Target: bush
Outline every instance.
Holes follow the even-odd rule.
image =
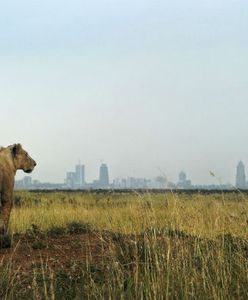
[[[12,240],[10,235],[0,235],[0,249],[10,248],[11,246]]]
[[[58,226],[53,226],[55,227],[50,228],[47,232],[48,235],[52,237],[60,236],[66,233],[66,229],[62,227]]]
[[[85,223],[76,222],[72,222],[67,225],[68,233],[71,234],[81,234],[88,233],[92,231],[92,229],[90,225],[91,224]]]

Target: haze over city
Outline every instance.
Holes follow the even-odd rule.
[[[1,146],[20,142],[37,161],[37,167],[31,176],[42,181],[63,182],[66,172],[80,160],[87,168],[87,182],[98,176],[99,165],[103,162],[109,164],[111,178],[132,176],[151,178],[165,173],[169,181],[176,181],[180,171],[184,169],[195,184],[216,183],[216,178],[210,176],[209,171],[213,172],[225,182],[235,182],[235,167],[240,159],[248,166],[248,75],[247,40],[248,17],[248,1],[219,1],[146,1],[114,0],[70,1],[21,1],[13,0],[1,4],[0,17],[0,52]],[[21,171],[16,178],[24,177]]]

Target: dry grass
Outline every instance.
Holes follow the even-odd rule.
[[[248,202],[244,195],[234,194],[226,195],[223,203],[223,196],[218,194],[206,196],[196,194],[196,195],[161,194],[157,195],[144,194],[140,195],[135,194],[115,194],[109,195],[89,193],[90,194],[76,193],[35,193],[19,192],[16,197],[20,197],[22,204],[20,208],[16,208],[12,211],[10,229],[11,233],[24,233],[32,224],[36,224],[43,230],[47,230],[52,227],[57,226],[65,226],[72,221],[79,222],[90,223],[96,230],[107,230],[129,234],[137,234],[152,227],[157,228],[168,228],[181,230],[193,235],[204,237],[213,238],[221,234],[229,233],[236,236],[247,237],[248,233]]]
[[[11,259],[7,264],[0,260],[0,299],[148,299],[248,299],[248,241],[247,237],[248,203],[246,196],[240,194],[214,195],[204,196],[196,194],[192,195],[171,194],[140,194],[52,193],[39,193],[17,192],[15,198],[19,206],[14,208],[11,218],[10,233],[26,233],[33,244],[40,255],[40,263],[32,265],[27,277],[14,262],[15,249]],[[59,268],[53,268],[48,262],[51,257],[45,257],[44,253],[55,250],[48,235],[59,235],[64,232],[67,240],[71,239],[70,245],[65,245],[70,254],[77,251],[77,258],[69,263],[67,254],[62,262],[58,262]],[[91,237],[98,244],[97,253],[91,250],[84,252]],[[79,239],[74,240],[72,233],[80,233],[87,232],[87,239],[81,234]]]

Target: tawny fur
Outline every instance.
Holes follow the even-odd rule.
[[[13,198],[13,193],[16,170],[21,169],[25,172],[30,173],[36,165],[36,163],[28,154],[22,147],[20,144],[15,144],[5,148],[3,147],[0,148],[0,209],[0,234],[6,232],[8,227],[9,219],[12,206]]]

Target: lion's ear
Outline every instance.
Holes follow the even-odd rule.
[[[14,144],[12,150],[14,156],[16,156],[17,153],[18,155],[18,153],[22,148],[21,144]]]

